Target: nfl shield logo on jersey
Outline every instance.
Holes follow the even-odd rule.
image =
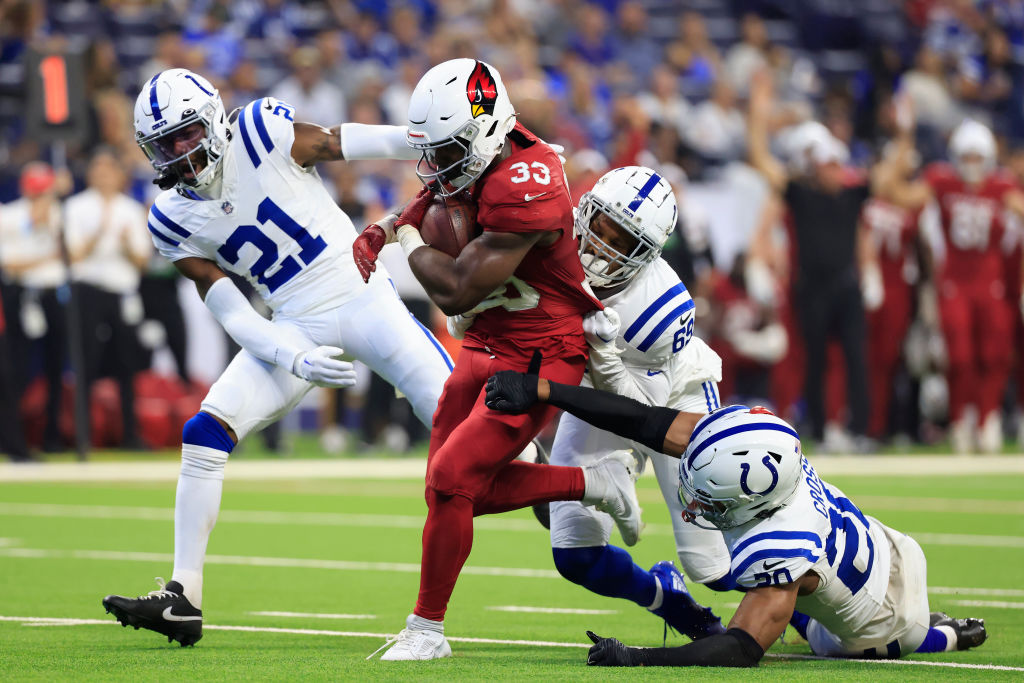
[[[228,200],[222,203],[221,208],[225,214],[231,214],[233,211],[233,206]]]

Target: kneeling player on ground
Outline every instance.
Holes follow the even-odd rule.
[[[691,430],[685,414],[668,408],[647,406],[631,399],[581,387],[571,387],[507,370],[489,379],[486,402],[493,409],[516,413],[541,400],[649,447],[680,458],[680,497],[686,505],[686,521],[711,525],[722,532],[731,556],[731,575],[745,594],[726,632],[675,648],[636,648],[587,632],[595,644],[590,651],[588,664],[612,666],[755,666],[790,622],[808,641],[815,654],[824,656],[897,658],[911,652],[937,652],[978,646],[987,636],[982,619],[952,619],[941,613],[929,613],[924,552],[913,539],[864,514],[840,490],[822,481],[802,454],[797,432],[765,409],[730,406],[713,411]]]
[[[652,405],[668,405],[690,416],[694,423],[718,405],[716,382],[721,378],[721,359],[701,340],[693,336],[694,302],[676,273],[660,256],[663,245],[677,225],[677,202],[671,185],[651,168],[632,166],[609,171],[580,200],[575,229],[581,237],[580,256],[588,281],[606,308],[585,317],[584,329],[591,351],[584,383]],[[653,612],[677,630],[694,639],[723,631],[720,620],[689,597],[682,575],[672,562],[658,562],[649,572],[635,564],[627,550],[608,543],[613,522],[610,516],[578,501],[550,502],[551,545],[555,566],[565,578],[600,595],[629,599]],[[729,555],[720,533],[683,523],[677,491],[678,480],[676,460],[565,414],[561,419],[552,449],[551,465],[588,465],[617,450],[636,449],[653,466],[670,513],[679,558],[688,578],[719,590],[729,590]]]

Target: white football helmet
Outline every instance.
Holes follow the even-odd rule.
[[[658,258],[666,241],[676,227],[678,212],[675,195],[670,184],[654,170],[639,165],[613,169],[600,178],[591,190],[582,195],[575,217],[575,228],[580,237],[580,256],[587,279],[592,287],[605,287],[625,282],[633,277],[644,267]],[[598,212],[605,214],[616,224],[636,239],[636,245],[630,253],[624,253],[608,244],[594,232],[592,222]]]
[[[989,128],[983,124],[973,119],[966,119],[954,130],[949,143],[949,152],[952,163],[963,180],[970,184],[978,183],[995,168],[997,151],[996,142],[994,136]],[[978,155],[980,160],[968,161],[962,158],[969,154]]]
[[[446,61],[432,68],[420,79],[411,96],[408,113],[408,143],[423,152],[416,173],[427,186],[433,184],[436,191],[445,196],[453,195],[471,186],[503,148],[508,134],[515,126],[516,116],[506,90],[496,69],[482,61],[465,58]]]
[[[735,405],[717,409],[700,420],[695,427],[688,447],[680,459],[679,497],[685,507],[683,519],[699,525],[696,518],[702,517],[718,529],[733,528],[757,518],[766,518],[788,503],[797,489],[802,471],[800,442],[798,434],[791,426],[764,408]]]
[[[186,69],[177,68],[165,70],[153,76],[141,90],[134,107],[134,122],[136,141],[159,174],[157,182],[163,190],[175,186],[184,189],[203,189],[209,187],[217,177],[220,162],[230,138],[227,117],[217,89],[203,77]],[[202,166],[196,171],[196,163]]]

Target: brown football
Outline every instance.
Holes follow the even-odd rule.
[[[468,242],[479,234],[476,223],[477,207],[470,199],[445,198],[438,195],[427,209],[420,227],[421,236],[428,245],[456,258]]]

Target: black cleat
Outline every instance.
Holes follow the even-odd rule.
[[[956,650],[965,650],[980,646],[987,638],[987,633],[983,619],[968,618],[960,619],[953,618],[942,612],[932,612],[930,616],[930,627],[945,626],[951,628],[957,636]]]
[[[546,529],[550,530],[550,516],[549,503],[546,502],[537,504],[532,506],[533,513],[540,524]],[[537,449],[536,463],[546,465],[550,463],[550,457],[548,452],[542,445],[538,439],[534,439],[533,442]]]
[[[132,626],[137,630],[141,627],[167,636],[168,642],[177,641],[184,647],[193,645],[202,638],[202,612],[194,607],[180,591],[180,585],[172,581],[169,589],[164,584],[163,580],[158,578],[159,589],[137,598],[133,598],[117,595],[108,595],[101,601],[107,613],[112,613],[124,627]]]

